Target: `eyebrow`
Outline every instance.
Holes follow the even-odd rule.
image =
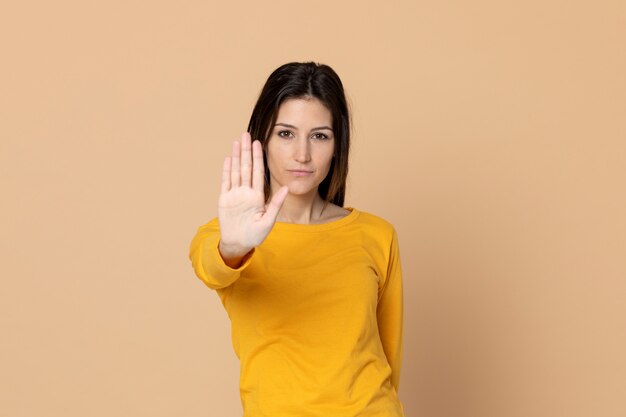
[[[292,125],[285,123],[277,123],[273,126],[281,126],[289,128],[296,130],[298,130],[298,128]],[[332,131],[334,130],[330,127],[326,126],[320,126],[318,127],[312,128],[311,131],[324,130],[328,130]]]

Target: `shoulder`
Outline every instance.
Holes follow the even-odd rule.
[[[398,237],[395,228],[391,222],[380,216],[364,211],[357,211],[358,216],[354,223],[358,229],[362,246],[369,254],[375,263],[378,272],[380,276],[386,276],[389,267],[397,257],[399,253]]]
[[[359,214],[359,219],[362,223],[373,226],[390,231],[394,230],[394,227],[391,222],[380,216],[371,213],[366,211],[359,210],[355,208],[354,210],[357,210]]]
[[[358,213],[358,217],[357,222],[361,228],[381,238],[388,239],[393,239],[396,234],[396,231],[393,224],[384,218],[366,211],[358,210],[354,208]]]

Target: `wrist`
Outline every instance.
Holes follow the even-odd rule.
[[[220,240],[218,247],[220,254],[225,261],[239,261],[245,257],[253,248],[246,248],[235,245],[231,245],[225,244]]]

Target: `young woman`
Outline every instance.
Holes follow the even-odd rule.
[[[402,277],[397,236],[393,226],[379,217],[344,205],[350,136],[350,119],[342,84],[338,76],[329,66],[312,63],[290,63],[277,68],[269,77],[254,108],[247,132],[233,142],[232,155],[224,161],[217,217],[199,228],[191,243],[190,256],[196,275],[210,288],[216,290],[231,320],[233,348],[240,361],[240,393],[245,417],[294,417],[307,416],[340,417],[403,417],[403,408],[398,397],[402,351],[403,319]]]

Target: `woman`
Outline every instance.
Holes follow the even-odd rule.
[[[403,307],[401,266],[396,231],[386,220],[353,208],[344,208],[350,133],[350,120],[342,83],[331,67],[312,63],[290,63],[277,68],[269,77],[254,108],[247,132],[233,142],[232,155],[224,161],[217,217],[199,229],[191,243],[190,256],[196,275],[210,288],[216,290],[231,320],[233,347],[241,363],[240,392],[245,417],[353,416],[402,417],[403,410],[397,394],[401,368]]]

